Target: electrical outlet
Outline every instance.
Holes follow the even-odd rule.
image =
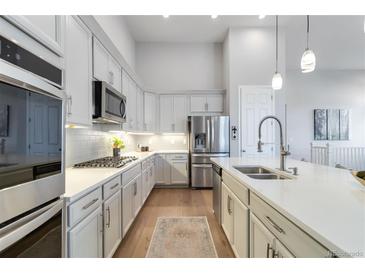
[[[232,140],[236,140],[238,137],[238,130],[236,126],[232,126],[231,129],[231,138]]]

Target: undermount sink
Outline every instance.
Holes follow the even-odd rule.
[[[264,180],[290,180],[291,178],[274,172],[263,167],[259,166],[236,166],[235,169],[251,178],[255,179]]]

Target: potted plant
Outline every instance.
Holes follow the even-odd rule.
[[[125,147],[125,145],[123,141],[120,137],[116,136],[113,136],[112,140],[113,146],[112,144],[113,148],[113,156],[115,157],[120,156],[121,149],[124,149]]]

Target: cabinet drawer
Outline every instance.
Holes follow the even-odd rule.
[[[223,170],[222,179],[223,181],[229,188],[239,199],[244,205],[248,206],[249,204],[249,190],[238,181],[231,176],[225,172]]]
[[[68,223],[69,227],[70,227],[74,226],[77,222],[84,218],[92,212],[101,205],[102,199],[102,193],[101,188],[97,188],[97,189],[93,191],[77,201],[72,204],[68,207]]]
[[[121,184],[121,175],[119,175],[115,177],[108,182],[103,185],[103,196],[104,200],[108,198],[113,194],[120,190]]]
[[[141,164],[137,164],[137,165],[128,170],[122,174],[122,185],[124,186],[126,185],[137,176],[140,174],[141,174]]]
[[[250,200],[251,209],[253,212],[269,229],[296,257],[307,257],[311,258],[316,257],[330,257],[330,252],[298,227],[257,196],[251,193]]]
[[[186,160],[188,159],[188,155],[186,154],[168,154],[167,157],[168,160]]]

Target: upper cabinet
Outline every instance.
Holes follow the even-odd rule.
[[[122,70],[118,63],[108,52],[98,40],[94,36],[93,43],[93,75],[97,80],[104,81],[111,85],[117,90],[121,92],[122,90]]]
[[[136,102],[137,106],[136,111],[136,130],[141,131],[145,130],[144,129],[144,120],[143,113],[144,107],[143,92],[141,88],[137,86],[136,95]]]
[[[67,114],[66,118],[68,123],[72,123],[86,125],[92,125],[92,92],[92,34],[84,24],[75,16],[67,16],[66,25],[66,45],[65,49],[66,55],[65,61],[66,73],[65,77],[66,81],[65,86],[65,90],[67,94]]]
[[[144,92],[144,130],[150,132],[151,132],[155,131],[157,126],[156,119],[156,95],[152,93],[148,92]]]
[[[191,95],[190,98],[190,112],[193,113],[223,113],[224,111],[224,95],[222,94],[205,94],[203,95]]]
[[[166,132],[185,133],[187,129],[187,101],[185,95],[160,95],[160,132]]]
[[[7,16],[7,19],[13,23],[17,26],[23,31],[38,41],[59,56],[64,56],[64,46],[65,20],[66,16],[56,15],[31,15],[23,16],[17,15],[15,16]]]

